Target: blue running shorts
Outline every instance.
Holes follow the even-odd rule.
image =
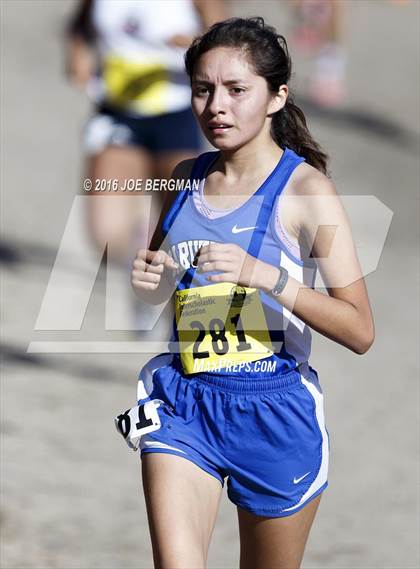
[[[161,354],[148,362],[140,372],[138,391],[138,403],[154,399],[162,402],[157,409],[161,427],[140,437],[140,455],[152,452],[175,454],[192,462],[219,480],[222,486],[227,477],[227,495],[233,503],[259,516],[280,517],[294,514],[327,487],[329,440],[324,421],[323,396],[316,371],[306,363],[283,375],[252,372],[239,377],[224,377],[218,374],[201,373],[184,377],[178,357],[168,354]]]

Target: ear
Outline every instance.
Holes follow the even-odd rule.
[[[288,94],[288,86],[284,84],[279,87],[278,93],[274,95],[269,103],[268,108],[268,114],[273,114],[277,112],[282,109],[285,105],[287,100]]]

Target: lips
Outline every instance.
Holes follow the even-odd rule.
[[[231,128],[233,126],[226,123],[218,122],[219,123],[213,122],[209,122],[208,125],[209,130],[210,130],[215,133],[220,133],[225,132]]]

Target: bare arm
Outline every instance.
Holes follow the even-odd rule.
[[[299,224],[307,242],[312,245],[311,257],[314,257],[327,289],[328,295],[304,286],[295,279],[290,277],[284,290],[278,298],[280,303],[311,327],[320,333],[359,354],[365,353],[374,342],[374,323],[365,284],[357,256],[347,216],[332,182],[319,172],[314,172],[299,183],[303,189],[297,200],[300,214]],[[273,271],[266,281],[265,290],[271,290],[279,274]]]
[[[222,0],[214,0],[210,1],[206,0],[194,0],[194,4],[200,16],[202,23],[203,30],[207,30],[210,26],[219,21],[222,21],[228,17],[226,7],[226,3]]]
[[[194,0],[194,5],[197,11],[201,21],[201,28],[200,33],[204,33],[215,23],[228,18],[224,0]],[[176,34],[170,38],[169,43],[172,45],[177,47],[188,48],[192,42],[194,38],[188,35]]]
[[[166,193],[164,204],[154,233],[150,242],[149,249],[145,250],[139,250],[133,263],[132,278],[132,285],[137,295],[144,301],[150,304],[160,304],[168,300],[172,295],[175,290],[175,286],[172,275],[172,271],[177,265],[164,249],[163,244],[162,224],[165,217],[177,196],[177,191],[171,191]],[[178,164],[170,178],[177,179],[187,180],[190,175],[194,161],[194,159],[189,159]]]
[[[80,0],[72,17],[67,26],[66,37],[65,69],[68,77],[72,83],[81,88],[85,87],[94,72],[95,60],[94,44],[95,38],[95,32],[91,20],[92,0]]]

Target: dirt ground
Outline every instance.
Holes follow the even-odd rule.
[[[71,208],[79,188],[82,166],[80,133],[90,107],[85,97],[71,88],[63,78],[62,28],[73,3],[69,1],[2,1],[2,239],[0,253],[2,264],[3,363],[1,387],[2,445],[1,568],[117,569],[152,568],[152,557],[140,476],[140,458],[128,449],[114,429],[113,416],[134,403],[138,370],[151,354],[135,353],[47,353],[27,351],[32,342],[134,341],[130,332],[104,330],[105,275],[100,273],[81,330],[34,330],[37,318]],[[376,323],[376,341],[366,355],[358,356],[314,332],[312,364],[318,371],[325,395],[327,425],[331,438],[330,485],[323,498],[307,547],[303,568],[326,569],[405,569],[419,567],[418,546],[418,260],[419,2],[348,1],[349,95],[344,110],[323,111],[304,99],[309,63],[296,56],[294,84],[315,136],[330,152],[333,178],[342,196],[374,196],[383,206],[379,218],[393,220],[384,237],[380,254],[366,262],[369,268],[366,280]],[[238,568],[239,544],[235,509],[224,494],[210,550],[210,569]],[[63,285],[60,310],[69,316],[90,279],[78,254],[89,247],[83,226],[59,270]],[[234,15],[263,15],[287,35],[291,15],[286,2],[230,2]],[[359,229],[359,254],[365,255],[371,227],[362,223]]]

